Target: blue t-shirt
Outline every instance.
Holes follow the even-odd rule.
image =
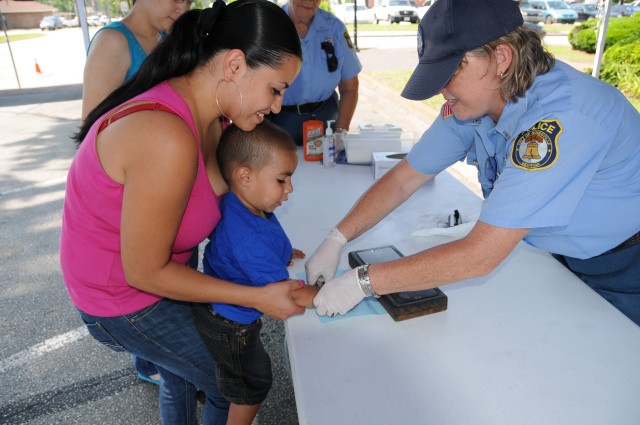
[[[460,121],[455,118],[446,104],[432,126],[424,133],[407,158],[413,168],[425,174],[436,174],[455,162],[464,159],[478,167],[480,181],[485,197],[480,217],[483,222],[503,228],[531,228],[524,240],[533,246],[555,253],[582,259],[594,257],[613,248],[640,230],[640,115],[617,89],[558,61],[551,71],[536,78],[526,94],[516,102],[508,102],[497,124],[486,116],[474,120]]]
[[[319,8],[314,16],[312,23],[305,38],[300,40],[303,54],[303,60],[301,69],[297,77],[284,94],[283,105],[294,105],[324,101],[331,96],[341,81],[351,79],[358,75],[362,67],[345,27],[344,23],[332,14]],[[329,71],[327,63],[327,55],[320,45],[326,40],[333,44],[338,65],[337,69],[333,72]],[[288,13],[288,5],[284,5],[283,9]]]
[[[291,258],[292,246],[282,227],[273,213],[268,213],[266,218],[255,215],[244,206],[233,192],[229,192],[223,196],[220,202],[221,219],[212,233],[204,252],[203,269],[206,274],[228,281],[249,286],[263,286],[269,283],[281,281],[289,278],[287,265]],[[263,313],[253,308],[228,304],[214,303],[212,305],[218,314],[239,323],[249,324],[258,319]]]

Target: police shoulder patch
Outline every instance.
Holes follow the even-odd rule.
[[[347,45],[350,49],[354,49],[354,46],[350,38],[348,31],[345,28],[344,34],[344,38],[347,44]]]
[[[519,134],[514,141],[511,154],[512,163],[517,167],[521,168],[528,171],[537,171],[549,168],[557,161],[559,155],[558,140],[564,129],[558,119],[550,119],[548,120],[541,120],[529,129]]]
[[[442,107],[441,110],[441,117],[444,118],[442,119],[447,118],[453,115],[453,111],[451,106],[450,106],[449,102],[445,102]]]

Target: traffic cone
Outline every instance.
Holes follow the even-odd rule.
[[[37,73],[41,74],[42,72],[36,59],[35,61],[35,69],[36,73]]]

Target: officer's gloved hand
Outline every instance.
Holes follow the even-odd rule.
[[[345,150],[345,144],[344,142],[347,136],[348,131],[345,129],[337,128],[335,132],[334,131],[335,152],[336,154]]]
[[[333,316],[336,314],[345,314],[366,297],[362,290],[358,280],[358,269],[353,269],[327,282],[320,290],[313,300],[317,314],[322,315]]]
[[[339,263],[342,249],[346,244],[347,240],[337,228],[333,228],[325,238],[319,247],[305,263],[305,269],[308,283],[314,286],[317,282],[319,277],[322,276],[323,282],[327,282],[334,277]]]

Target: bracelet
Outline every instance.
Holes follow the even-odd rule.
[[[348,132],[348,129],[336,127],[336,128],[335,132],[338,133],[344,133]]]
[[[372,288],[369,277],[368,270],[369,264],[362,265],[357,268],[357,273],[358,283],[362,292],[367,296],[372,296],[376,298],[380,298],[380,295],[376,294],[374,289]]]

